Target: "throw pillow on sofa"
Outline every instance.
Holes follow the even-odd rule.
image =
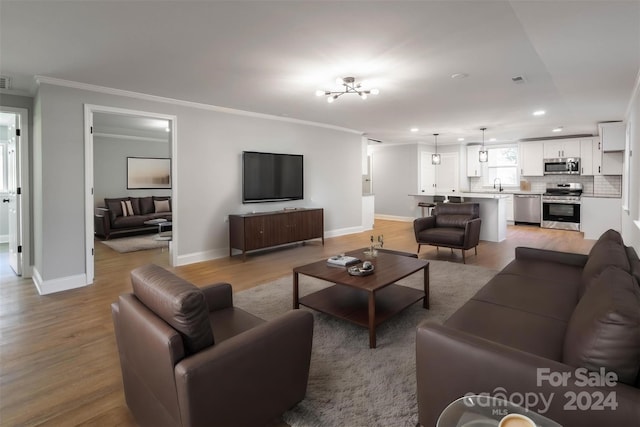
[[[640,288],[634,278],[628,273],[616,267],[608,267],[594,280],[574,310],[566,330],[563,353],[563,362],[576,367],[583,367],[596,372],[602,367],[617,374],[619,383],[635,384],[640,368]]]
[[[167,212],[171,212],[170,203],[169,205],[169,200],[154,200],[155,212],[158,213]]]

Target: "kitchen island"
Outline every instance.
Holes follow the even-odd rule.
[[[480,239],[485,241],[500,242],[506,239],[507,222],[506,213],[506,201],[509,196],[499,192],[476,193],[470,192],[457,192],[445,193],[437,192],[436,196],[445,196],[446,200],[450,197],[463,197],[464,202],[478,203],[480,206],[480,217],[482,220],[480,235]],[[408,196],[415,197],[415,207],[420,200],[424,202],[433,201],[433,195],[419,194],[411,194]]]

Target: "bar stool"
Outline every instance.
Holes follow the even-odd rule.
[[[459,196],[449,196],[448,198],[450,203],[461,203],[464,201],[463,197]]]
[[[427,202],[419,202],[417,206],[421,208],[421,213],[423,218],[425,215],[425,208],[429,209],[428,210],[428,214],[429,216],[431,215],[431,211],[436,205],[435,203]]]

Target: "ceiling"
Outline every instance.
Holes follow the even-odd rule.
[[[487,127],[486,136],[501,142],[540,137],[597,133],[597,122],[623,120],[640,71],[640,0],[622,1],[347,1],[242,1],[158,2],[136,1],[29,2],[0,0],[0,75],[12,78],[12,93],[33,92],[36,75],[344,127],[365,133],[368,137],[390,143],[433,141],[432,133],[440,133],[438,144],[481,141],[480,127]],[[366,80],[379,89],[381,94],[363,101],[355,95],[346,95],[331,104],[313,94],[318,89],[336,89],[335,79],[346,75]],[[511,81],[516,75],[525,78],[521,85]],[[547,113],[536,118],[531,114],[541,108]],[[455,73],[468,74],[464,79],[450,78]],[[551,133],[552,128],[563,126],[562,133]]]

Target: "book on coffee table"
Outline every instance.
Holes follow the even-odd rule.
[[[358,258],[350,256],[340,255],[336,255],[338,256],[333,256],[328,259],[327,263],[331,265],[344,267],[356,264],[360,262]]]

